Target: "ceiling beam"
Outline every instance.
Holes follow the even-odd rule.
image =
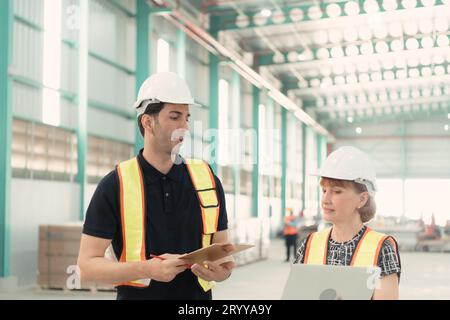
[[[206,49],[211,51],[211,53],[218,55],[229,61],[237,72],[250,81],[254,85],[258,87],[267,90],[267,94],[279,104],[290,112],[302,122],[309,126],[314,131],[327,137],[330,141],[334,141],[334,136],[332,135],[309,115],[277,88],[273,84],[272,82],[264,77],[244,62],[238,54],[232,50],[226,47],[222,44],[210,34],[185,15],[182,8],[177,7],[177,3],[173,1],[167,1],[166,6],[171,9],[170,13],[163,16],[174,22],[196,41],[202,45],[206,44]],[[213,21],[217,19],[213,17]]]
[[[422,109],[418,110],[410,109],[412,110],[402,110],[399,112],[391,112],[389,113],[383,110],[379,113],[374,112],[370,114],[366,113],[360,115],[353,113],[343,112],[339,115],[332,117],[328,114],[322,113],[318,113],[318,120],[326,126],[339,125],[343,125],[341,124],[356,126],[365,123],[386,123],[386,121],[414,120],[435,119],[442,118],[443,122],[448,121],[448,115],[450,112],[450,104],[446,107],[436,110],[430,109],[426,111]],[[352,119],[351,123],[348,121],[350,116]]]
[[[208,9],[209,13],[216,14],[219,18],[219,27],[221,31],[238,30],[246,30],[259,27],[287,25],[295,23],[301,23],[309,21],[327,20],[350,17],[355,19],[355,16],[348,16],[343,7],[349,2],[353,2],[350,0],[332,2],[340,7],[340,14],[336,17],[330,17],[326,9],[332,3],[318,3],[318,1],[310,1],[295,5],[285,5],[280,9],[285,19],[281,19],[279,15],[275,13],[271,16],[264,19],[259,16],[261,10],[263,6],[261,5],[253,10],[243,11],[248,20],[248,24],[243,24],[243,20],[237,21],[239,13],[227,14],[218,14],[213,11],[213,6]],[[359,17],[367,15],[364,8],[364,1],[359,0],[360,10],[356,17]],[[317,3],[320,9],[314,13],[318,14],[318,19],[311,19],[309,11],[313,7],[317,7]],[[406,14],[410,11],[404,8],[402,2],[399,1],[398,6],[395,12],[401,12]],[[389,14],[392,12],[388,12],[381,6],[379,6],[378,14]],[[426,9],[420,1],[417,1],[416,8],[422,8]],[[440,0],[436,0],[435,6],[446,5]],[[275,11],[274,4],[268,4],[267,8]],[[237,0],[233,4],[238,5]],[[218,9],[221,7],[215,7],[214,9]],[[295,10],[294,15],[292,10]]]
[[[277,57],[274,52],[266,53],[262,53],[254,52],[259,62],[260,66],[290,66],[294,65],[320,68],[324,65],[335,65],[336,63],[357,62],[361,60],[377,59],[381,60],[388,59],[394,59],[400,55],[414,56],[431,55],[437,53],[448,51],[448,47],[440,47],[436,45],[430,48],[424,48],[420,40],[427,35],[420,35],[422,36],[395,38],[390,37],[387,41],[383,40],[371,39],[371,41],[359,41],[351,43],[341,44],[328,44],[320,47],[315,47],[305,50],[296,48],[288,49],[278,49],[282,56]],[[407,41],[412,38],[418,40],[418,48],[411,49],[407,49]],[[377,52],[377,45],[383,42],[387,45],[378,50],[386,50],[381,52]],[[443,32],[442,35],[446,35],[450,40],[450,36]],[[350,49],[354,53],[349,55]],[[397,50],[399,45],[402,50]],[[320,55],[325,53],[325,57]]]
[[[364,92],[372,92],[377,91],[403,89],[413,87],[427,87],[436,86],[443,87],[444,84],[450,83],[450,76],[447,72],[443,75],[431,75],[426,77],[418,75],[418,77],[412,77],[408,75],[403,79],[397,79],[387,80],[382,78],[374,81],[370,79],[366,82],[335,84],[323,86],[311,87],[308,81],[308,87],[303,88],[299,88],[298,82],[292,81],[288,81],[284,82],[286,90],[291,90],[294,94],[302,96],[316,95],[329,96],[347,94],[352,94]]]

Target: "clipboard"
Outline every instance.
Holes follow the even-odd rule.
[[[224,247],[232,243],[215,243],[207,247],[199,249],[195,251],[189,253],[179,258],[185,260],[188,265],[191,265],[195,263],[202,263],[205,261],[214,261],[225,258],[232,255],[254,247],[254,245],[248,244],[234,244],[235,248],[233,251],[227,252]]]

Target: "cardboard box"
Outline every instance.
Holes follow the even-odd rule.
[[[40,256],[38,266],[39,274],[46,274],[50,275],[55,274],[66,274],[67,270],[68,270],[69,266],[77,266],[77,256],[68,256],[70,257],[62,256]]]
[[[83,228],[81,221],[76,223],[70,223],[59,225],[39,225],[39,240],[54,240],[58,241],[65,240],[79,241],[81,236],[82,230],[82,226]]]
[[[40,288],[53,289],[73,289],[71,286],[67,287],[68,283],[74,285],[74,270],[76,268],[82,231],[82,222],[75,222],[58,225],[39,225],[39,245],[37,281]],[[81,282],[80,287],[74,289],[103,290],[115,290],[114,285],[104,284],[99,284],[92,282]],[[73,268],[69,269],[71,265]]]
[[[68,285],[68,279],[70,275],[66,274],[39,274],[38,277],[38,284],[41,288],[48,289],[69,289],[67,285]],[[97,285],[93,282],[81,282],[80,287],[75,289],[88,289],[92,290],[97,288]],[[111,285],[110,289],[114,289]]]
[[[77,256],[79,251],[80,239],[76,240],[54,240],[40,239],[39,244],[39,254],[43,256]]]

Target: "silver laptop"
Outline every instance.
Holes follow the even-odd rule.
[[[368,300],[372,297],[374,290],[379,284],[380,268],[376,267],[357,267],[341,266],[319,265],[292,264],[290,272],[282,296],[282,300]]]

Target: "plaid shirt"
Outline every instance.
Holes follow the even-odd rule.
[[[330,238],[328,242],[328,246],[327,265],[337,265],[348,266],[350,263],[357,244],[367,227],[365,226],[350,240],[343,243],[338,243]],[[385,240],[380,251],[380,255],[378,265],[381,269],[381,277],[396,273],[400,276],[401,271],[400,258],[393,247],[390,241]],[[297,252],[296,258],[294,263],[304,263],[304,255],[306,247],[306,242],[308,238],[305,238],[302,242]]]

